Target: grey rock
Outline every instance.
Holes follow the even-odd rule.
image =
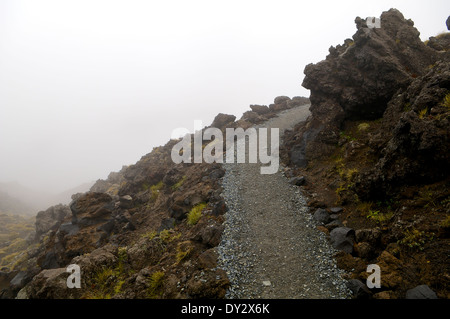
[[[257,113],[261,115],[261,114],[265,114],[269,112],[269,110],[268,106],[262,105],[250,105],[250,107],[252,111]]]
[[[119,200],[120,201],[119,206],[119,207],[124,208],[130,208],[132,207],[132,203],[133,199],[130,195],[124,195],[126,196],[121,196]]]
[[[330,230],[335,228],[340,227],[343,225],[341,221],[337,219],[335,219],[325,225],[326,228]]]
[[[215,246],[219,245],[221,238],[222,233],[224,229],[224,225],[216,225],[212,224],[214,225],[209,225],[201,230],[200,234],[202,242],[207,245],[211,247],[215,247]]]
[[[317,221],[323,224],[325,224],[329,223],[331,219],[329,214],[326,210],[322,208],[318,208],[313,215],[313,218]]]
[[[137,228],[135,226],[132,222],[127,222],[123,227],[122,230],[125,231],[133,231]]]
[[[44,257],[44,259],[41,264],[41,267],[44,269],[52,269],[60,267],[60,261],[58,257],[55,252],[48,252]]]
[[[109,235],[113,230],[116,224],[115,220],[114,219],[110,219],[99,227],[98,226],[98,230],[104,231],[105,233]]]
[[[215,169],[210,173],[209,177],[213,180],[216,180],[224,176],[225,172],[223,169]]]
[[[346,227],[337,227],[330,232],[330,240],[333,247],[338,250],[341,250],[347,253],[352,253],[353,251],[353,245],[355,236],[355,232],[353,229]]]
[[[10,282],[12,288],[15,289],[20,289],[25,285],[28,278],[27,274],[28,273],[24,271],[20,271]]]
[[[343,209],[342,207],[333,207],[329,209],[331,213],[336,214],[340,213],[344,210]]]
[[[279,96],[274,99],[274,104],[280,104],[284,102],[292,100],[288,97],[286,96]]]
[[[49,208],[45,211],[40,211],[36,216],[36,220],[35,224],[36,230],[36,238],[46,233],[51,230],[56,230],[61,223],[65,217],[70,216],[71,212],[68,206],[59,204],[61,205],[56,205]]]
[[[160,226],[157,231],[160,232],[164,230],[166,230],[174,228],[175,224],[175,219],[173,218],[166,218],[162,220]]]
[[[306,181],[304,176],[300,176],[302,177],[294,177],[290,179],[289,178],[289,183],[293,185],[300,186],[304,185]]]
[[[212,214],[216,216],[222,215],[227,211],[227,207],[225,203],[225,201],[221,200],[213,204]]]
[[[67,222],[69,223],[65,223],[61,224],[58,230],[59,233],[65,233],[66,236],[72,236],[78,233],[79,229],[78,225],[71,223],[73,222]]]
[[[431,290],[429,286],[425,285],[420,285],[416,287],[407,291],[406,294],[406,299],[437,299],[437,297],[436,293],[432,290]]]
[[[220,113],[214,118],[212,125],[211,123],[211,127],[221,128],[228,124],[230,124],[234,122],[237,116]]]
[[[357,279],[351,279],[346,283],[347,287],[351,290],[355,299],[367,299],[371,297],[372,293],[369,289],[364,283]]]

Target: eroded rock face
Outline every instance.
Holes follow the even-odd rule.
[[[114,215],[115,205],[111,197],[105,193],[89,192],[76,197],[72,202],[69,207],[59,207],[64,213],[64,217],[58,221],[57,227],[47,234],[45,241],[45,247],[37,256],[37,264],[44,269],[52,269],[61,267],[65,265],[74,257],[90,252],[106,243],[107,239],[111,233],[121,223],[117,218],[119,212],[116,211]]]
[[[434,64],[439,56],[437,52],[424,44],[419,37],[419,33],[411,20],[406,20],[402,14],[395,8],[381,14],[381,28],[369,28],[364,20],[358,17],[355,21],[357,30],[352,39],[347,39],[344,44],[329,48],[330,53],[324,60],[316,64],[310,64],[305,67],[305,77],[302,85],[311,91],[311,106],[312,118],[308,125],[303,127],[299,133],[299,138],[291,153],[291,161],[298,166],[305,166],[309,160],[329,154],[337,143],[339,138],[339,131],[343,122],[348,119],[370,120],[380,118],[386,109],[389,102],[397,90],[407,87],[414,79],[427,73],[430,65]]]
[[[406,20],[398,10],[392,9],[381,14],[381,28],[369,28],[364,20],[358,17],[355,20],[357,31],[351,40],[346,41],[344,45],[330,48],[330,53],[324,61],[306,66],[303,86],[311,90],[311,112],[315,115],[322,114],[322,103],[327,103],[327,99],[336,103],[344,110],[345,117],[354,117],[362,119],[373,119],[382,116],[388,102],[398,89],[407,85],[416,77],[423,74],[427,67],[436,60],[436,53],[425,45],[421,40],[412,20]]]
[[[377,135],[374,135],[371,141],[373,148],[381,150],[379,160],[373,168],[359,177],[355,187],[360,198],[377,198],[391,192],[401,185],[415,183],[440,181],[448,175],[449,147],[450,134],[449,130],[448,107],[442,103],[450,88],[450,62],[440,61],[430,68],[425,76],[415,79],[407,89],[399,92],[390,102],[382,120],[382,127]]]
[[[38,212],[36,219],[35,225],[36,229],[36,239],[39,239],[40,236],[52,230],[56,230],[64,219],[68,216],[70,216],[71,212],[68,206],[64,205],[57,205],[49,208],[47,210]]]

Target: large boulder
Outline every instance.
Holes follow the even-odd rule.
[[[264,105],[250,105],[251,110],[254,112],[255,112],[260,115],[268,113],[270,111],[268,107]]]
[[[318,208],[313,215],[313,218],[318,222],[322,224],[326,224],[330,222],[331,220],[329,213],[324,209],[322,208]]]
[[[214,119],[211,125],[211,127],[213,127],[221,129],[230,124],[234,123],[236,117],[237,116],[220,113],[214,118]]]
[[[425,45],[421,40],[418,31],[411,20],[406,20],[400,11],[392,9],[381,14],[381,28],[369,28],[365,20],[358,17],[355,20],[357,31],[353,36],[353,40],[348,40],[344,45],[330,48],[330,53],[324,61],[306,66],[303,86],[311,90],[312,114],[321,113],[321,102],[329,99],[337,103],[345,111],[345,116],[362,119],[371,119],[380,117],[383,113],[389,100],[398,89],[406,86],[416,77],[424,74],[430,64],[433,64],[436,59],[436,53]]]
[[[110,217],[112,211],[115,207],[112,197],[105,193],[90,192],[73,201],[70,205],[70,210],[72,211],[73,219],[73,223],[75,223],[84,226],[90,225],[94,225],[99,223]]]
[[[55,231],[66,217],[70,216],[71,212],[68,206],[59,204],[60,205],[53,206],[44,211],[38,212],[36,216],[35,226],[36,230],[36,239],[39,239],[41,235],[45,234],[51,230]]]
[[[416,287],[407,291],[406,294],[406,299],[437,299],[437,295],[436,294],[429,286],[425,285],[420,285]]]
[[[349,254],[353,252],[353,246],[355,238],[355,232],[353,229],[346,227],[338,227],[333,229],[330,233],[330,240],[332,245],[335,249],[343,251]]]

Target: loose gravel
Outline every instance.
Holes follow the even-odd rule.
[[[226,295],[229,299],[240,298],[288,299],[307,298],[321,299],[340,298],[348,298],[350,294],[342,277],[343,271],[337,267],[333,256],[336,252],[331,246],[326,235],[317,229],[317,224],[313,219],[300,188],[290,184],[284,174],[282,165],[276,174],[260,174],[260,164],[241,164],[227,163],[223,165],[226,172],[222,182],[224,198],[228,208],[225,218],[225,228],[217,251],[219,256],[218,267],[225,270],[231,283]],[[281,137],[283,131],[306,119],[309,115],[309,105],[304,105],[283,112],[258,127],[279,128]]]

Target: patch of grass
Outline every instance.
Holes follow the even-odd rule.
[[[446,94],[446,95],[441,103],[441,106],[443,106],[447,108],[447,110],[450,110],[450,93]]]
[[[371,210],[374,204],[372,203],[374,202],[359,202],[356,208],[359,212],[364,213],[365,213]]]
[[[118,264],[116,270],[118,274],[124,274],[125,272],[125,264],[128,260],[128,256],[127,247],[119,247],[118,250]]]
[[[125,280],[119,280],[116,284],[114,288],[114,294],[119,294],[121,291],[122,287],[125,282]]]
[[[349,141],[356,141],[356,138],[351,136],[347,133],[343,131],[340,132],[340,137],[344,138]]]
[[[187,224],[191,225],[195,225],[198,222],[202,215],[202,210],[206,207],[206,203],[200,203],[193,207],[187,215]]]
[[[444,228],[450,228],[450,215],[447,215],[440,223],[439,225]]]
[[[160,239],[165,242],[171,242],[181,237],[181,233],[175,234],[176,233],[172,230],[169,230],[168,229],[161,231],[159,234]]]
[[[141,237],[146,238],[149,240],[151,240],[155,238],[158,234],[156,231],[151,231],[149,232],[148,232],[144,234],[141,235]]]
[[[156,201],[156,200],[159,196],[160,189],[161,190],[164,186],[163,180],[157,183],[157,184],[150,186],[150,201],[152,202]]]
[[[344,192],[348,191],[347,190],[347,187],[345,187],[345,184],[340,184],[338,188],[337,188],[335,192],[337,196],[337,204],[342,204],[343,202],[343,198]]]
[[[177,246],[177,251],[176,258],[177,264],[179,263],[190,255],[192,251],[192,248],[190,247],[183,249],[179,246],[178,248]]]
[[[428,112],[428,108],[425,108],[420,111],[419,112],[419,119],[424,119]]]
[[[406,246],[410,248],[416,249],[423,250],[424,248],[425,243],[434,239],[434,233],[420,231],[415,228],[411,230],[407,230],[403,233],[404,237],[400,240],[397,242],[401,245]]]
[[[92,283],[90,291],[83,298],[92,299],[110,299],[112,291],[110,287],[112,283],[116,280],[116,271],[111,268],[104,267],[96,273],[92,279]]]
[[[354,178],[357,174],[358,173],[358,169],[354,168],[350,169],[346,169],[342,161],[340,161],[338,165],[336,167],[337,172],[341,179],[341,181],[335,192],[337,196],[337,204],[343,204],[345,194],[349,192],[354,185]]]
[[[0,267],[6,267],[12,270],[17,270],[18,267],[27,260],[28,256],[26,251],[28,247],[28,245],[24,239],[20,238],[14,238],[9,245],[1,249],[0,250]]]
[[[376,222],[377,223],[382,223],[388,221],[392,218],[393,214],[394,213],[390,211],[386,213],[380,213],[380,211],[378,210],[373,210],[369,209],[367,216],[367,218],[372,220]]]
[[[95,273],[90,280],[91,289],[82,297],[89,299],[110,299],[112,296],[121,292],[122,288],[125,283],[126,279],[130,274],[125,268],[125,264],[128,259],[127,247],[119,247],[117,252],[118,256],[118,262],[116,267],[107,267],[103,266],[100,270]]]
[[[346,170],[345,177],[347,181],[351,181],[354,177],[359,172],[357,168],[351,168],[353,169],[348,169]]]
[[[160,298],[162,295],[161,288],[163,287],[164,283],[164,279],[165,273],[162,271],[155,271],[150,277],[148,282],[148,286],[147,293],[149,298],[153,299]]]
[[[183,176],[178,182],[171,186],[171,189],[174,191],[178,190],[183,184],[185,181],[187,177],[185,176]]]
[[[370,124],[368,123],[360,123],[357,128],[358,128],[358,131],[366,131],[368,128],[369,130]]]

